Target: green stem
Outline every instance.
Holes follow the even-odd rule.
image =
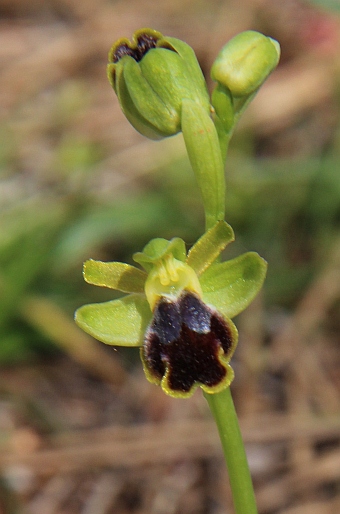
[[[206,231],[214,226],[217,221],[224,219],[225,213],[225,188],[224,165],[219,144],[218,135],[214,124],[208,113],[198,104],[185,98],[182,103],[182,132],[190,162],[194,172],[196,180],[201,192],[206,220]]]
[[[225,185],[224,170],[228,145],[236,122],[247,104],[247,100],[242,100],[235,106],[228,90],[221,86],[216,86],[213,95],[213,103],[215,110],[214,122],[210,117],[199,105],[190,100],[184,100],[182,106],[182,131],[189,158],[201,191],[206,219],[206,231],[214,226],[218,220],[224,219],[225,205]],[[228,470],[236,514],[257,514],[257,510],[252,482],[244,446],[230,390],[228,388],[218,394],[208,394],[204,393],[216,422],[218,428]]]
[[[235,409],[230,389],[228,388],[217,394],[204,394],[214,417],[219,433],[228,470],[235,511],[236,514],[257,514],[257,510],[253,486],[243,442]]]
[[[247,460],[246,454],[230,389],[230,387],[217,394],[204,394],[214,417],[219,433],[228,470],[234,505],[236,514],[257,514],[257,510],[253,486]],[[229,143],[235,126],[249,99],[243,99],[235,105],[228,90],[219,84],[215,89],[212,96],[212,103],[215,109],[214,120],[224,171]],[[217,219],[211,221],[216,224]]]
[[[224,166],[226,165],[226,161],[229,144],[232,134],[232,130],[228,131],[225,130],[223,125],[221,121],[217,118],[215,120],[215,125],[218,136],[219,144],[221,150],[221,154]]]
[[[228,148],[235,124],[235,110],[234,101],[230,92],[226,87],[221,84],[217,84],[212,93],[211,97],[211,101],[213,108],[213,120],[217,131],[222,160],[225,167]]]
[[[258,90],[249,95],[238,99],[233,98],[229,90],[221,84],[217,84],[212,93],[211,100],[214,111],[213,119],[216,129],[224,167],[225,167],[229,143],[235,128],[241,116],[248,105],[252,101]]]

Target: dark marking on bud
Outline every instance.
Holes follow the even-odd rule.
[[[123,57],[126,55],[133,57],[138,63],[148,51],[153,48],[156,48],[158,39],[154,36],[146,33],[143,33],[138,36],[137,41],[137,47],[132,47],[127,43],[125,42],[119,45],[114,51],[113,58],[113,62],[116,63]]]
[[[113,62],[116,63],[123,57],[126,55],[128,55],[132,57],[134,57],[134,53],[135,51],[126,43],[122,43],[121,45],[116,48],[113,57]]]
[[[148,34],[144,33],[139,36],[137,40],[137,45],[136,54],[137,54],[135,58],[137,62],[141,60],[146,53],[151,49],[156,47],[158,39]]]

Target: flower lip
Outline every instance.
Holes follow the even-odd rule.
[[[164,391],[171,396],[186,397],[190,396],[199,384],[208,392],[216,392],[229,385],[233,378],[233,371],[228,364],[237,342],[237,332],[232,322],[225,319],[216,311],[208,306],[195,294],[190,291],[183,291],[182,295],[176,300],[161,298],[156,307],[153,318],[146,333],[141,355],[147,377],[152,383],[161,383]]]

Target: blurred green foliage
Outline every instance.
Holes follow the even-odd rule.
[[[311,0],[311,3],[323,8],[332,10],[337,11],[339,11],[340,9],[340,4],[338,0]]]

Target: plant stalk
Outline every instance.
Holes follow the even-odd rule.
[[[185,101],[183,105],[182,120],[182,130],[189,158],[202,194],[206,220],[206,231],[225,216],[225,181],[224,170],[229,142],[235,125],[241,113],[247,105],[247,101],[240,102],[238,109],[230,119],[219,119],[217,115],[213,121],[192,102]],[[257,514],[257,510],[253,486],[248,463],[230,388],[229,387],[219,393],[213,394],[204,393],[216,423],[218,430],[228,470],[234,505],[236,514]],[[228,96],[218,90],[215,97],[223,111],[228,103]]]
[[[235,514],[257,514],[257,509],[254,491],[248,463],[236,412],[231,394],[230,387],[217,394],[210,394],[204,393],[216,423],[218,429],[226,463],[227,465],[235,512]]]

